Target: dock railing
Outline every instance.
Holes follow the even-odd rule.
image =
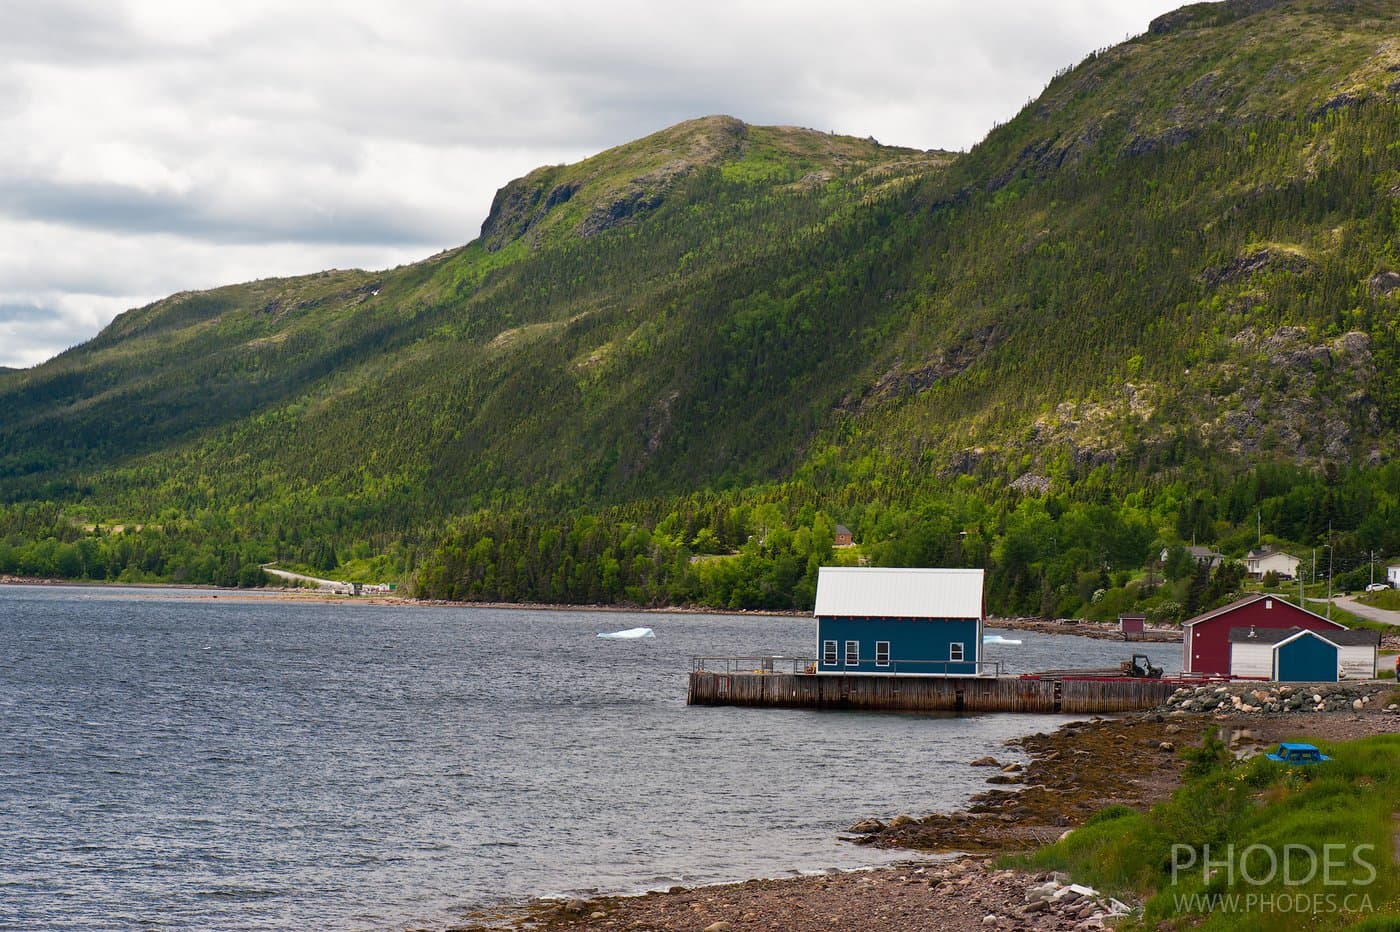
[[[708,672],[732,674],[753,673],[765,674],[780,673],[802,674],[814,671],[817,662],[816,658],[806,657],[786,657],[779,655],[763,656],[705,657],[692,657],[692,672]]]
[[[1001,661],[891,661],[882,665],[877,664],[874,669],[851,669],[841,668],[821,670],[816,657],[787,657],[779,655],[761,656],[730,657],[692,657],[692,672],[698,673],[705,672],[731,674],[763,674],[786,673],[797,675],[857,675],[886,674],[997,677],[1003,674]]]

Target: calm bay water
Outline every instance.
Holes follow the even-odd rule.
[[[591,891],[624,892],[873,863],[889,855],[835,842],[835,834],[859,817],[953,809],[985,784],[967,761],[987,753],[1012,758],[1001,742],[1063,721],[1045,716],[933,717],[685,707],[685,679],[692,654],[812,654],[816,628],[806,619],[313,604],[173,591],[0,586],[0,928],[396,928],[447,923],[473,905],[521,897]],[[1130,651],[1123,643],[1002,631],[1023,645],[987,647],[1015,671],[1116,662]],[[598,641],[596,633],[643,625],[656,629],[654,641]],[[1154,661],[1178,668],[1179,645],[1151,645]]]

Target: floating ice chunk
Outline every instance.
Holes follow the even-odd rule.
[[[646,626],[613,632],[598,633],[597,638],[608,639],[628,639],[655,638],[654,630]]]

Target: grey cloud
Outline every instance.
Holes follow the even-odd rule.
[[[36,61],[80,66],[113,59],[132,60],[141,54],[141,46],[116,4],[96,4],[79,0],[45,0],[41,2],[26,0],[4,0],[0,5],[0,21],[5,25],[0,31],[0,56],[9,61]]]
[[[22,306],[0,304],[0,367],[23,368],[37,364],[62,350],[90,339],[94,334],[90,321],[75,318],[55,308],[40,305]]]
[[[18,219],[46,221],[117,233],[160,233],[194,237],[218,243],[252,243],[279,241],[407,246],[432,244],[459,232],[443,223],[443,218],[389,204],[376,209],[354,204],[329,205],[323,210],[280,210],[270,205],[260,209],[251,206],[236,212],[221,209],[197,191],[187,196],[146,192],[134,188],[109,184],[58,183],[43,179],[19,180],[0,179],[0,213]]]

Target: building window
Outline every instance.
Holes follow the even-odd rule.
[[[964,661],[964,644],[961,642],[952,642],[950,645],[950,661]]]
[[[859,665],[859,642],[856,640],[847,640],[845,643],[845,665],[850,666],[855,666]]]
[[[890,660],[890,641],[877,641],[875,647],[875,661],[877,666],[884,667],[889,666]]]
[[[823,664],[829,666],[835,666],[838,661],[838,649],[836,640],[827,640],[823,642]]]

